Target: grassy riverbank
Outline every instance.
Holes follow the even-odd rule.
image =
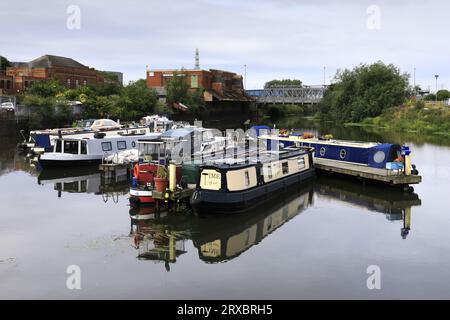
[[[417,105],[404,106],[392,108],[383,111],[381,115],[376,117],[370,117],[366,118],[360,122],[354,123],[346,123],[345,126],[377,127],[391,130],[425,134],[436,134],[450,137],[450,107],[427,105],[415,104]]]

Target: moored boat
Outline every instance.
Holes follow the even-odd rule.
[[[159,137],[160,133],[143,133],[131,132],[108,136],[103,133],[98,133],[92,137],[83,138],[63,137],[57,139],[52,152],[46,152],[39,156],[39,164],[43,167],[59,167],[80,166],[100,164],[103,158],[107,156],[121,151],[135,148],[138,140],[144,138],[149,139],[155,139]]]
[[[314,176],[314,170],[312,156],[313,148],[291,146],[275,151],[267,151],[259,154],[257,159],[251,159],[244,162],[240,162],[230,159],[222,163],[204,165],[200,167],[199,176],[197,187],[190,200],[191,205],[197,212],[211,214],[246,211],[293,185],[303,182]]]

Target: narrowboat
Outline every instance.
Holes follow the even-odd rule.
[[[231,159],[215,164],[202,165],[199,169],[199,176],[196,189],[189,200],[196,213],[207,213],[211,214],[246,211],[292,186],[306,181],[314,176],[314,171],[312,153],[314,149],[298,146],[291,146],[280,150],[261,152],[257,158],[253,157],[244,162],[235,161]]]
[[[339,161],[348,162],[356,164],[364,165],[375,168],[386,168],[387,163],[392,162],[401,157],[401,146],[397,144],[365,142],[359,142],[340,140],[321,140],[315,139],[315,141],[307,142],[301,142],[300,145],[305,146],[310,146],[315,148],[314,157]]]
[[[28,142],[24,137],[24,142],[19,144],[19,148],[26,149],[30,149],[35,153],[41,153],[47,151],[52,151],[56,140],[62,136],[66,138],[91,138],[98,132],[103,132],[107,136],[130,132],[148,133],[153,132],[157,132],[161,133],[171,129],[177,126],[181,126],[181,124],[177,124],[165,117],[153,115],[141,119],[140,124],[135,124],[133,123],[126,126],[110,119],[96,119],[82,120],[78,121],[76,127],[68,128],[62,128],[50,129],[31,131],[29,137]]]
[[[104,157],[121,151],[136,148],[138,140],[143,138],[150,139],[155,139],[159,137],[160,133],[147,133],[132,132],[106,136],[105,133],[97,133],[92,137],[87,137],[83,138],[77,137],[61,137],[56,139],[54,147],[52,152],[45,152],[39,156],[39,163],[43,168],[54,167],[66,167],[90,165],[100,164]]]
[[[396,144],[387,143],[365,142],[342,140],[328,139],[313,137],[309,134],[291,134],[287,136],[283,135],[273,136],[275,135],[260,136],[259,139],[278,140],[281,145],[286,146],[294,145],[314,148],[314,158],[331,160],[337,163],[341,162],[381,169],[400,170],[410,171],[414,175],[419,174],[415,165],[411,164],[411,160],[409,147]]]

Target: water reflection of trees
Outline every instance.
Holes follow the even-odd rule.
[[[14,137],[0,137],[0,176],[11,172],[18,171],[22,171],[27,172],[33,175],[36,175],[36,169],[31,165],[29,160],[25,156],[18,153],[17,150],[17,142],[18,140]]]

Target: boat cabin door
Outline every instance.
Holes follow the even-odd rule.
[[[163,142],[159,142],[146,141],[144,142],[138,142],[138,146],[139,156],[142,161],[148,163],[152,162],[164,165],[166,164],[166,144]]]

